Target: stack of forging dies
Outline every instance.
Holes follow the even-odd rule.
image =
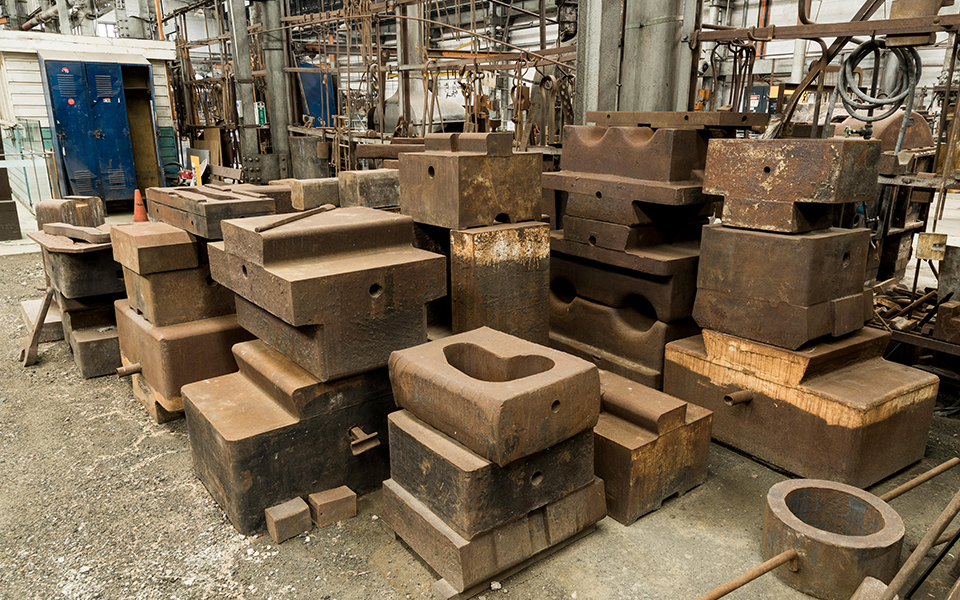
[[[872,290],[864,288],[870,230],[833,228],[833,206],[874,200],[877,194],[880,142],[836,138],[817,140],[710,140],[703,190],[725,197],[722,223],[704,227],[694,317],[703,329],[702,335],[667,344],[663,391],[714,411],[714,438],[802,477],[832,480],[864,488],[914,463],[923,456],[938,386],[937,376],[882,359],[891,336],[888,332],[863,326],[873,315]]]

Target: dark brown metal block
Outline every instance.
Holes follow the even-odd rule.
[[[512,153],[512,139],[509,133],[445,134],[427,141],[425,153],[400,154],[401,212],[418,222],[450,229],[460,229],[534,220],[540,218],[542,156],[537,153]]]
[[[568,214],[564,218],[563,234],[566,240],[621,252],[662,244],[669,244],[700,239],[702,226],[707,223],[706,219],[673,225],[663,226],[651,224],[647,225],[629,226],[619,224],[575,217]]]
[[[453,333],[459,333],[485,326],[540,344],[547,344],[549,339],[549,314],[546,308],[549,299],[550,251],[549,225],[532,221],[528,223],[499,225],[450,232],[450,271]]]
[[[385,415],[394,407],[387,370],[379,370],[325,384],[258,340],[235,345],[234,352],[241,372],[187,384],[182,391],[194,465],[197,475],[240,533],[251,534],[264,527],[264,509],[290,498],[344,485],[360,493],[376,488],[389,473]],[[356,426],[368,433],[378,433],[381,444],[357,455],[351,448],[350,430]]]
[[[212,276],[220,283],[293,326],[332,324],[336,321],[357,322],[417,306],[446,295],[446,258],[413,247],[413,220],[407,217],[367,208],[344,208],[305,217],[295,222],[258,231],[283,217],[264,217],[229,221],[224,224],[224,242],[209,244]]]
[[[813,339],[826,335],[840,336],[860,328],[864,315],[863,284],[866,268],[869,229],[847,230],[834,229],[794,235],[738,229],[716,225],[704,227],[698,276],[698,290],[693,314],[699,326],[793,349]]]
[[[228,190],[270,197],[276,202],[276,214],[285,214],[295,212],[292,202],[292,193],[291,184],[286,180],[270,181],[268,185],[242,184],[236,184],[222,187]]]
[[[713,438],[802,477],[833,480],[864,488],[919,460],[923,456],[939,380],[930,374],[881,359],[891,334],[867,328],[841,339],[817,344],[796,352],[708,330],[699,336],[669,343],[666,348],[664,392],[713,411]],[[733,404],[732,393],[747,392],[752,400]]]
[[[85,379],[114,374],[121,363],[117,328],[111,307],[104,308],[79,311],[66,311],[62,313],[62,321],[64,337],[68,342],[81,376]]]
[[[575,242],[564,238],[564,231],[551,231],[551,253],[561,253],[629,270],[657,276],[669,276],[696,266],[700,256],[700,240],[643,247],[621,252]]]
[[[217,240],[222,238],[221,221],[228,219],[276,214],[276,202],[272,197],[219,190],[209,186],[198,187],[148,188],[146,194],[146,203],[149,215],[155,220],[162,221],[203,238]]]
[[[15,200],[0,200],[0,240],[18,240],[22,238],[17,207]]]
[[[383,482],[383,518],[385,523],[417,554],[454,590],[460,592],[494,577],[591,527],[606,514],[602,481],[594,478],[593,482],[557,501],[471,540],[467,540],[460,536],[419,500],[391,479]]]
[[[690,319],[683,319],[669,323],[659,321],[651,307],[642,297],[626,297],[622,306],[612,307],[580,297],[565,296],[554,287],[550,302],[551,320],[550,346],[592,362],[599,367],[656,389],[662,386],[664,346],[669,342],[699,333],[699,327]]]
[[[398,405],[478,454],[502,467],[513,461],[543,450],[594,425],[599,411],[599,385],[596,367],[577,358],[485,327],[393,353],[389,360],[390,375]]]
[[[144,275],[168,271],[194,268],[199,265],[197,243],[196,239],[185,231],[168,224],[159,222],[143,222],[118,224],[111,227],[110,236],[114,259],[124,267],[137,274]]]
[[[93,227],[98,227],[105,224],[105,213],[102,201],[97,197],[80,197],[75,196],[57,200],[47,200],[39,202],[34,206],[38,230],[42,230],[44,224],[60,222],[76,226]]]
[[[714,139],[709,142],[704,180],[704,192],[730,198],[757,201],[837,204],[844,203],[875,201],[878,193],[878,163],[881,151],[880,143],[876,141],[831,138],[827,139]]]
[[[168,412],[178,412],[183,410],[181,387],[186,384],[235,372],[238,366],[231,350],[235,344],[253,339],[253,336],[239,326],[235,315],[222,316],[167,326],[156,326],[137,314],[124,299],[115,303],[116,319],[122,355],[130,364],[139,363],[141,368],[139,376],[146,381],[154,392],[153,398],[141,400],[156,401]]]
[[[241,297],[236,295],[237,320],[241,326],[289,358],[320,381],[328,381],[385,367],[392,351],[418,345],[427,341],[426,329],[423,305],[392,309],[380,314],[333,321],[329,324],[294,327]]]
[[[603,411],[595,429],[595,474],[604,480],[608,514],[622,524],[629,525],[648,512],[659,509],[663,500],[675,494],[683,494],[706,480],[711,433],[712,415],[710,411],[605,371],[601,371]]]
[[[776,202],[760,200],[747,200],[736,198],[727,198],[723,203],[722,221],[724,226],[787,233],[801,233],[830,228],[833,224],[833,204]]]
[[[338,175],[340,206],[347,207],[357,207],[380,208],[396,206],[400,206],[400,186],[399,171],[395,169],[378,169],[363,171],[341,171]]]
[[[269,534],[275,543],[280,543],[298,535],[312,530],[313,524],[311,520],[309,507],[302,498],[297,497],[281,504],[265,509],[266,526]]]
[[[564,131],[564,152],[561,163],[562,171],[542,174],[543,186],[576,194],[584,194],[606,201],[636,201],[655,204],[676,205],[698,204],[709,201],[702,191],[702,171],[706,157],[708,136],[703,132],[691,129],[654,129],[643,127],[567,126]]]
[[[124,267],[124,283],[130,306],[142,314],[153,325],[161,327],[231,314],[235,312],[235,294],[230,290],[220,285],[211,277],[209,265],[202,265],[196,268],[140,275]]]
[[[876,496],[858,488],[830,481],[802,479],[784,481],[773,486],[768,493],[762,536],[762,555],[766,561],[787,550],[793,550],[798,554],[794,564],[777,568],[774,572],[778,578],[792,588],[822,600],[850,600],[866,576],[890,582],[898,572],[905,528],[901,518],[893,508]]]
[[[594,478],[593,433],[587,430],[542,451],[500,467],[478,455],[456,441],[422,422],[406,410],[393,412],[389,417],[391,479],[418,499],[460,536],[468,540],[555,501],[591,482]]]
[[[598,198],[594,195],[572,193],[568,195],[565,210],[565,215],[579,218],[618,224],[632,227],[646,225],[655,225],[666,228],[675,228],[682,224],[701,220],[714,214],[717,205],[713,201],[700,204],[677,206],[645,203],[632,200],[614,200],[606,198]]]
[[[121,266],[113,258],[111,244],[96,244],[74,243],[66,237],[52,236],[39,232],[31,232],[27,235],[42,245],[45,270],[52,285],[59,293],[68,298],[82,298],[123,292],[123,274]]]
[[[691,316],[696,292],[697,266],[695,260],[685,263],[686,268],[671,276],[657,276],[620,268],[555,252],[551,256],[551,290],[554,296],[566,303],[577,297],[581,297],[609,307],[621,308],[631,306],[660,321],[671,323]],[[643,310],[647,303],[652,310]]]
[[[933,335],[934,338],[954,343],[960,343],[960,302],[956,301],[951,301],[940,304],[937,309],[936,318]]]
[[[339,180],[335,177],[301,180],[290,180],[292,207],[297,210],[309,210],[327,204],[332,204],[340,207],[339,190]]]

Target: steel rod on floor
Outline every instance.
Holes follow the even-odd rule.
[[[716,588],[710,592],[697,598],[697,600],[716,600],[742,587],[748,583],[793,560],[797,559],[798,555],[795,550],[791,549],[785,551],[778,555],[722,585]]]

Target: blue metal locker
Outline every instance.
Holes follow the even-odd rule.
[[[92,195],[101,197],[104,201],[132,199],[137,186],[127,113],[124,98],[120,64],[54,60],[45,60],[41,55],[40,60],[55,153],[58,158],[57,166],[65,195]]]

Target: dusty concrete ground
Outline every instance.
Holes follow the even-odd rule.
[[[15,360],[22,329],[18,307],[20,300],[41,296],[42,272],[37,254],[0,257],[0,598],[154,599],[247,598],[304,599],[429,598],[433,575],[402,545],[385,532],[379,520],[380,493],[361,497],[357,518],[275,545],[267,536],[239,536],[193,474],[185,423],[157,426],[132,398],[129,382],[112,377],[81,380],[64,341],[41,345],[38,365],[23,370]],[[606,518],[594,534],[503,582],[501,589],[483,594],[485,600],[604,599],[692,599],[761,561],[759,543],[766,491],[786,477],[724,447],[712,446],[709,481],[628,528]],[[960,468],[892,502],[907,524],[907,542],[917,542],[960,485]],[[874,489],[878,494],[959,453],[960,422],[936,417],[925,460]],[[734,599],[776,598],[786,600],[807,598],[768,576],[729,596]],[[951,584],[944,565],[914,598],[944,598]]]

